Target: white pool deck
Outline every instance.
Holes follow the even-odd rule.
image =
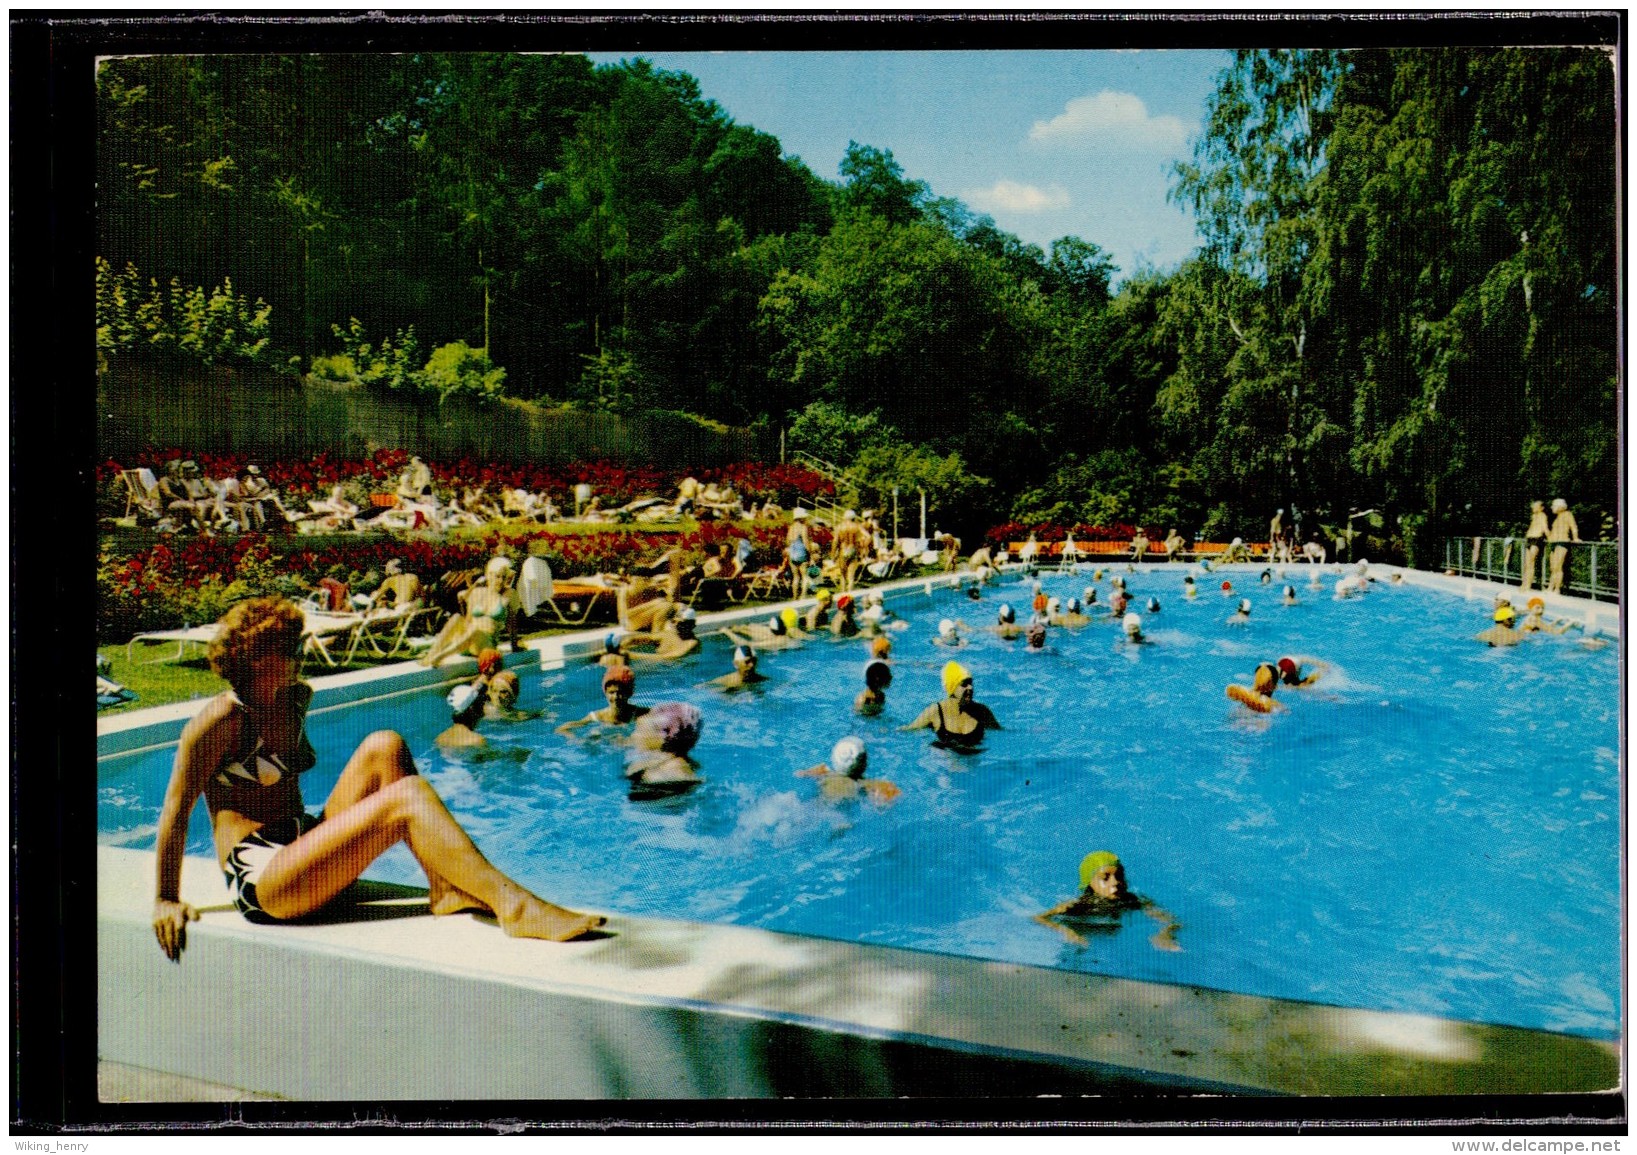
[[[335,1101],[1079,1095],[1109,1092],[1384,1096],[1618,1091],[1621,1078],[1619,1043],[1425,1016],[1340,1008],[719,925],[609,914],[607,936],[565,945],[511,939],[474,916],[431,917],[421,890],[375,884],[346,912],[297,924],[252,926],[233,910],[214,860],[190,857],[183,866],[182,897],[202,910],[179,964],[164,959],[151,930],[154,854],[106,846],[98,848],[98,1043],[103,1101],[275,1098]],[[471,675],[469,661],[434,671],[407,664],[314,680],[318,709]],[[102,755],[171,743],[199,702],[114,716],[98,725]],[[530,642],[531,657],[549,668],[600,650],[603,629]],[[1585,620],[1588,633],[1616,634],[1619,607],[1545,595],[1551,615]],[[1500,586],[1405,570],[1405,581],[1488,601]],[[711,617],[711,625],[769,615],[766,606]],[[918,579],[883,588],[897,597],[929,586]]]

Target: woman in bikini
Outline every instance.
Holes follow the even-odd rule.
[[[236,907],[252,922],[278,922],[309,914],[334,898],[386,849],[403,841],[429,877],[431,911],[442,916],[466,910],[493,916],[508,936],[568,941],[602,924],[603,918],[555,907],[504,876],[484,857],[416,769],[407,746],[397,733],[381,730],[367,736],[349,760],[319,815],[305,810],[297,777],[318,761],[303,728],[312,688],[296,680],[304,621],[299,610],[284,598],[266,597],[240,602],[223,618],[209,652],[210,665],[232,687],[209,702],[183,730],[159,819],[154,930],[162,951],[176,961],[185,947],[186,923],[199,917],[193,907],[179,899],[179,883],[189,815],[202,794],[209,810],[217,853]]]
[[[964,752],[973,752],[981,748],[982,739],[988,730],[1002,728],[989,708],[974,700],[973,679],[968,669],[951,660],[943,667],[942,677],[946,698],[931,704],[903,730],[931,728],[935,731],[934,746]]]
[[[519,597],[512,583],[514,573],[511,561],[504,557],[493,557],[486,565],[484,578],[465,593],[466,612],[450,620],[440,632],[430,649],[420,659],[422,666],[435,666],[449,656],[459,654],[476,655],[484,649],[497,646],[503,634],[508,636],[514,651],[518,648],[520,638],[519,619],[522,611]]]

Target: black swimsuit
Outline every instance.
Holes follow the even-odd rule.
[[[263,923],[279,921],[261,909],[256,894],[256,884],[263,869],[278,851],[321,823],[322,816],[300,812],[265,824],[244,837],[229,852],[223,869],[233,901],[248,922]],[[245,725],[244,752],[228,761],[214,777],[219,785],[239,789],[269,789],[291,774],[298,775],[312,768],[317,759],[303,727],[294,753],[282,756],[266,750],[243,703],[229,690],[233,707],[244,715]]]
[[[980,749],[985,729],[984,724],[980,719],[974,731],[963,733],[952,731],[946,725],[942,700],[934,704],[937,711],[937,722],[934,730],[936,736],[932,744],[937,747],[965,753],[975,752]]]

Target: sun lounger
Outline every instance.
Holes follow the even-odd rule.
[[[377,658],[389,658],[411,651],[414,647],[409,634],[418,622],[425,629],[430,630],[442,612],[438,607],[418,604],[394,608],[378,608],[364,613],[348,639],[342,663],[350,665],[362,649]]]
[[[177,643],[176,653],[169,658],[161,657],[149,661],[180,660],[183,656],[187,645],[208,646],[216,635],[216,625],[210,625],[162,631],[152,631],[135,634],[128,643],[127,650],[128,661],[133,659],[134,645],[140,641],[146,643],[167,643],[173,641]]]
[[[332,644],[344,645],[343,654],[354,652],[353,635],[364,620],[364,615],[355,613],[339,614],[314,609],[307,605],[302,605],[301,610],[305,620],[302,647],[303,657],[315,656],[327,666],[335,667],[340,664],[331,652]]]
[[[594,613],[605,613],[611,619],[617,617],[618,591],[614,586],[584,581],[566,580],[554,580],[551,585],[551,595],[541,600],[538,604],[535,616],[560,625],[575,627],[586,625]]]

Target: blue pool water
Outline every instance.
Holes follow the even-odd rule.
[[[523,705],[545,710],[539,721],[483,724],[488,740],[513,756],[472,763],[445,758],[431,740],[449,722],[440,692],[426,691],[312,715],[308,729],[322,760],[303,780],[309,808],[317,810],[356,740],[377,727],[402,731],[425,774],[494,862],[539,893],[567,904],[645,915],[748,924],[785,931],[1274,996],[1617,1037],[1620,1018],[1620,784],[1618,648],[1583,649],[1578,630],[1499,651],[1471,640],[1487,623],[1489,604],[1381,582],[1360,599],[1334,600],[1335,570],[1315,589],[1300,566],[1288,570],[1301,604],[1281,607],[1277,589],[1237,572],[1232,599],[1201,573],[1198,599],[1183,599],[1180,565],[1127,574],[1136,606],[1157,595],[1162,612],[1146,617],[1151,646],[1128,647],[1107,617],[1081,630],[1053,629],[1044,654],[984,632],[1004,599],[1027,615],[1028,588],[1010,577],[975,602],[949,590],[895,597],[889,605],[912,624],[893,635],[895,678],[883,716],[853,715],[867,643],[826,638],[763,657],[764,686],[729,696],[705,683],[729,669],[730,643],[708,637],[703,653],[674,667],[639,667],[637,702],[693,701],[706,715],[697,758],[707,782],[690,797],[656,804],[627,801],[614,738],[561,739],[551,727],[601,704],[598,667],[524,673]],[[1180,920],[1175,954],[1149,945],[1156,924],[1138,913],[1079,948],[1029,917],[1074,893],[1080,857],[1101,847],[1121,854],[1132,886]],[[939,695],[939,670],[952,653],[931,643],[937,621],[947,615],[974,627],[959,657],[1004,727],[977,756],[946,752],[899,728]],[[102,761],[99,825],[104,842],[150,847],[171,750]],[[815,783],[795,776],[849,732],[867,740],[871,773],[902,788],[892,805],[818,802]],[[1334,668],[1315,688],[1279,691],[1288,712],[1258,717],[1226,700],[1223,687],[1284,654],[1318,656]],[[371,868],[371,878],[421,883],[414,861],[399,847]],[[1041,575],[1047,592],[1066,599],[1092,584],[1090,572]],[[202,805],[190,825],[189,854],[212,854]],[[1241,594],[1255,605],[1247,626],[1225,624]]]

